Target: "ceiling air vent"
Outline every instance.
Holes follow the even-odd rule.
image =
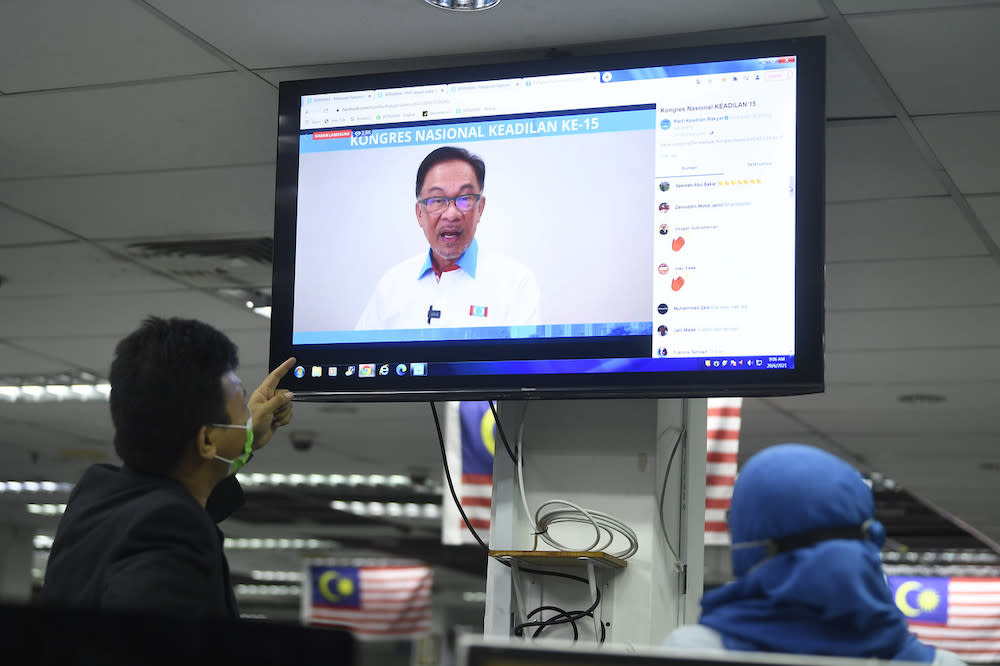
[[[242,260],[271,265],[274,241],[268,237],[259,238],[248,238],[176,241],[163,241],[134,243],[129,246],[134,253],[146,258],[163,257],[196,257],[229,260]]]
[[[226,238],[133,242],[122,248],[135,260],[158,272],[167,274],[192,287],[232,296],[242,302],[249,294],[271,289],[273,241],[270,237],[242,238]]]

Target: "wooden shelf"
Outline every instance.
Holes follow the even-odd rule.
[[[547,566],[585,565],[590,562],[596,565],[608,568],[623,568],[627,567],[627,561],[604,552],[596,551],[550,551],[492,550],[488,552],[491,557],[507,559],[515,559],[520,563]]]

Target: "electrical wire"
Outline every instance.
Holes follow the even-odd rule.
[[[557,612],[559,614],[551,618],[551,624],[555,624],[554,620],[558,618],[564,618],[571,624],[574,634],[573,641],[578,640],[579,636],[579,630],[576,623],[576,618],[572,617],[570,613],[556,606],[542,606],[533,610],[528,616],[529,618],[542,611],[548,610]],[[532,638],[537,637],[546,627],[551,625],[549,621],[544,621],[540,622],[525,622],[514,627],[514,635],[518,637],[523,636],[523,631],[526,627],[537,626],[536,631],[532,634]]]
[[[454,486],[445,450],[443,434],[435,405],[432,401],[430,404],[435,423],[447,483],[453,500],[468,529],[473,535],[480,546],[489,555],[489,546],[478,536],[462,506]],[[520,570],[524,572],[563,578],[589,584],[589,580],[580,576],[559,572],[522,567]],[[509,568],[511,563],[496,556],[494,559]]]
[[[431,409],[438,437],[439,444],[442,457],[446,480],[453,500],[468,529],[482,548],[489,554],[489,547],[482,539],[472,525],[457,495],[451,475],[444,443],[444,439],[439,417],[434,403],[430,402]]]
[[[512,461],[516,461],[516,456],[510,447],[495,405],[495,402],[491,400],[488,403],[494,418],[494,422],[497,428],[498,433],[505,448]]]
[[[558,608],[545,606],[534,609],[526,616],[529,618],[546,609],[556,610],[558,614],[546,620],[524,623],[515,627],[516,635],[521,636],[525,627],[530,626],[538,627],[532,637],[537,637],[546,627],[558,624],[570,623],[574,631],[574,640],[578,640],[579,632],[575,622],[585,617],[592,617],[601,599],[600,591],[598,588],[595,601],[588,609],[581,611],[564,611]],[[459,499],[452,479],[444,442],[444,438],[439,416],[434,402],[429,402],[434,421],[447,484],[452,498],[466,526],[481,548],[489,555],[490,548],[481,538],[473,527]],[[521,572],[568,579],[589,585],[591,581],[580,576],[559,572],[532,568],[520,567]],[[514,455],[508,445],[492,402],[489,401],[503,442],[509,454]],[[601,635],[599,641],[603,643],[606,637],[605,625],[601,622]],[[510,568],[510,562],[498,557],[493,557],[496,561]],[[520,433],[523,435],[523,420]],[[520,453],[520,443],[517,451]]]
[[[674,443],[667,462],[660,494],[658,507],[659,521],[662,532],[667,546],[674,558],[675,562],[680,562],[681,560],[673,546],[666,527],[664,517],[664,502],[667,484],[669,478],[672,462],[682,440],[686,434],[686,427],[682,426]]]
[[[586,617],[593,617],[595,610],[602,600],[599,589],[594,602],[587,609],[578,611],[567,611],[555,606],[542,606],[531,611],[527,616],[528,620],[536,614],[546,610],[554,611],[558,614],[545,620],[530,621],[519,624],[514,627],[514,635],[519,637],[523,635],[525,629],[531,627],[537,627],[531,637],[536,638],[548,627],[569,623],[572,627],[574,634],[573,640],[579,640],[579,631],[576,622]],[[599,640],[602,644],[606,638],[606,628],[601,622],[601,633]]]
[[[525,514],[530,524],[535,541],[534,550],[539,539],[557,550],[564,551],[605,551],[614,541],[615,533],[621,534],[628,542],[628,546],[622,550],[610,554],[621,559],[628,559],[638,551],[638,541],[636,533],[624,522],[607,513],[586,509],[568,500],[557,498],[546,501],[537,508],[533,518],[526,499],[523,471],[523,445],[524,419],[522,418],[516,446],[516,480]],[[560,542],[549,533],[550,526],[561,523],[579,523],[588,524],[593,527],[595,534],[594,540],[586,547],[572,547]],[[553,505],[561,505],[571,508],[550,510],[547,514],[544,509]]]

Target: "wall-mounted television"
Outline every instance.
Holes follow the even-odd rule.
[[[400,400],[567,397],[654,397],[797,394],[823,390],[824,92],[824,38],[811,38],[298,81],[280,83],[271,354],[272,366],[294,354],[299,364],[283,383],[301,398],[319,400]]]

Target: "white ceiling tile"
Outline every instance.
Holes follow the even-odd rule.
[[[987,408],[954,408],[945,403],[938,405],[903,406],[898,403],[896,407],[875,409],[856,408],[849,411],[824,410],[820,411],[799,410],[797,414],[802,420],[819,429],[837,441],[841,441],[840,433],[888,434],[897,439],[916,438],[931,434],[958,434],[995,433],[1000,435],[1000,424],[995,417],[996,410],[1000,405],[1000,398]]]
[[[895,349],[979,347],[995,345],[1000,327],[1000,304],[975,308],[955,308],[867,311],[834,311],[826,314],[826,350],[833,351]]]
[[[82,3],[53,0],[7,0],[0,9],[0,41],[6,55],[0,59],[0,89],[7,93],[29,90],[49,89],[229,70],[230,66],[136,3],[125,0],[104,0]]]
[[[823,18],[824,14],[817,1],[777,0],[752,5],[740,0],[722,0],[709,4],[691,1],[667,6],[660,0],[630,0],[626,12],[601,0],[548,0],[544,2],[505,0],[499,7],[472,17],[435,9],[418,2],[362,2],[318,4],[309,0],[287,0],[279,4],[262,0],[219,0],[209,3],[192,0],[155,0],[151,4],[251,69],[262,68],[508,50],[617,40]],[[465,64],[459,57],[455,64]]]
[[[821,447],[814,432],[803,430],[797,425],[791,428],[786,428],[776,431],[760,431],[748,425],[741,429],[739,444],[739,460],[741,464],[753,455],[766,448],[783,443],[803,443]]]
[[[265,325],[267,321],[240,305],[228,303],[194,290],[186,289],[166,292],[104,293],[82,292],[69,295],[34,297],[27,299],[4,298],[0,291],[0,306],[7,315],[0,324],[0,338],[61,337],[72,335],[122,337],[138,327],[142,320],[151,315],[166,317],[178,316],[202,320],[222,330],[250,329]]]
[[[1000,195],[990,195],[986,196],[974,196],[968,197],[969,204],[992,237],[994,241],[1000,244]]]
[[[76,90],[55,94],[43,93],[0,97],[0,144],[4,150],[4,159],[0,164],[0,178],[20,178],[243,164],[264,164],[274,161],[277,120],[277,92],[272,86],[249,74],[232,73],[130,86]]]
[[[1000,281],[997,276],[1000,269],[992,258],[905,260],[862,263],[840,263],[827,266],[827,310],[901,308],[934,306],[991,305],[1000,302]]]
[[[5,377],[11,375],[50,375],[73,369],[58,359],[39,353],[33,353],[14,341],[8,341],[0,340],[0,377]],[[5,337],[5,327],[0,323],[0,336]]]
[[[211,234],[272,235],[274,220],[274,165],[255,165],[238,167],[26,180],[0,181],[0,199],[76,233],[92,239],[107,239],[168,237],[191,237]],[[4,222],[0,209],[0,225]]]
[[[1000,363],[1000,346],[982,349],[885,350],[861,352],[827,352],[826,357],[826,381],[832,383],[920,383],[925,384],[957,382],[962,383],[995,381]],[[1000,408],[1000,396],[995,396],[998,402]]]
[[[114,353],[114,349],[123,336],[91,336],[71,335],[22,338],[12,338],[7,341],[21,349],[28,349],[49,358],[63,361],[62,369],[86,369],[106,378]],[[231,340],[238,346],[241,360],[245,363],[258,363],[267,360],[269,333],[265,323],[265,328],[239,331],[224,331]]]
[[[826,137],[827,162],[826,201],[911,197],[943,194],[944,190],[898,121],[894,118],[882,120],[842,121],[828,123]]]
[[[752,434],[756,436],[779,434],[797,430],[802,427],[785,413],[775,409],[768,403],[760,399],[747,398],[743,400],[741,429],[743,433]]]
[[[85,402],[67,401],[59,403],[0,403],[0,449],[13,448],[14,456],[3,456],[4,477],[18,479],[37,479],[41,476],[48,480],[76,482],[83,468],[94,462],[118,462],[113,447],[113,430],[107,402]],[[38,455],[37,461],[32,459],[31,453]]]
[[[177,288],[177,283],[151,273],[133,263],[116,258],[88,244],[77,242],[13,248],[0,248],[0,263],[8,280],[0,293],[5,298],[19,298],[49,295],[73,294],[84,292],[95,294],[122,292],[173,290]]]
[[[0,246],[58,242],[75,240],[74,238],[44,223],[29,217],[0,204],[0,242]],[[0,194],[0,199],[4,195]]]
[[[910,115],[921,115],[983,111],[1000,109],[1000,86],[995,85],[997,63],[1000,59],[1000,45],[995,38],[996,29],[1000,22],[1000,6],[993,6],[898,14],[860,15],[849,19],[850,25]]]
[[[332,78],[384,72],[403,72],[424,69],[446,68],[455,64],[454,59],[448,56],[422,56],[408,58],[359,61],[352,61],[285,67],[258,69],[255,73],[276,85],[282,82],[326,78]],[[463,54],[463,65],[478,65],[503,63],[545,58],[546,52],[543,48],[525,51],[476,53]]]
[[[115,457],[112,446],[107,402],[89,404],[95,414],[94,421],[80,428],[49,426],[49,418],[57,418],[60,409],[71,403],[48,403],[35,405],[0,403],[0,459],[3,463],[4,475],[7,479],[36,479],[41,476],[54,481],[76,482],[83,468],[93,462],[110,462]],[[96,422],[99,412],[107,424],[103,430]],[[22,407],[33,407],[27,417],[20,414]],[[38,454],[37,461],[32,459],[31,452]]]
[[[878,463],[881,468],[891,464],[896,472],[912,471],[913,467],[922,466],[937,459],[941,460],[942,438],[940,432],[936,431],[924,433],[909,432],[900,434],[858,434],[848,433],[838,434],[838,439],[856,450],[864,451],[866,457]],[[979,460],[993,458],[996,453],[995,443],[990,443],[990,433],[978,433],[958,432],[947,440],[948,449],[966,459],[966,463],[971,459],[975,461],[970,467],[970,471],[977,469]]]
[[[964,256],[987,253],[984,245],[965,220],[950,197],[926,197],[921,198],[877,200],[829,204],[826,209],[826,257],[829,262],[903,258],[918,258]]]
[[[237,331],[229,330],[223,330],[238,348],[240,362],[243,369],[251,368],[255,369],[259,368],[260,377],[244,377],[244,381],[248,383],[248,390],[252,388],[251,383],[259,383],[266,375],[268,371],[267,365],[269,353],[270,336],[269,323],[263,319],[261,325],[258,329]]]
[[[78,436],[106,445],[111,443],[108,437],[112,431],[112,425],[109,413],[108,403],[104,401],[80,401],[68,400],[63,402],[51,403],[32,403],[28,402],[8,403],[0,403],[0,417],[10,422],[36,424],[46,431],[53,431],[63,435],[72,432]]]
[[[827,68],[826,117],[835,119],[883,116],[893,115],[891,109],[876,86],[869,78],[858,62],[854,52],[837,33],[829,35],[827,43]]]
[[[931,8],[937,8],[956,7],[974,5],[988,5],[995,4],[995,0],[834,0],[839,10],[846,14],[874,12],[887,12],[906,11]]]
[[[73,335],[62,337],[38,337],[9,339],[11,343],[63,362],[63,371],[78,369],[87,370],[101,377],[107,377],[114,348],[120,337],[103,336],[89,337]]]
[[[895,411],[911,408],[899,400],[900,396],[912,394],[939,395],[945,398],[945,402],[926,406],[928,410],[941,406],[957,406],[961,408],[996,408],[1000,399],[1000,379],[994,378],[984,382],[951,383],[943,384],[932,380],[924,383],[916,382],[905,384],[894,383],[896,379],[891,375],[878,383],[856,382],[841,384],[828,382],[824,392],[799,396],[776,397],[757,399],[774,408],[797,414],[830,411],[849,414],[856,410],[882,410]],[[905,428],[905,422],[899,421],[897,425]]]
[[[997,158],[996,149],[1000,144],[1000,112],[965,115],[925,117],[915,119],[916,125],[961,191],[967,194],[998,192],[1000,180],[1000,162]]]

